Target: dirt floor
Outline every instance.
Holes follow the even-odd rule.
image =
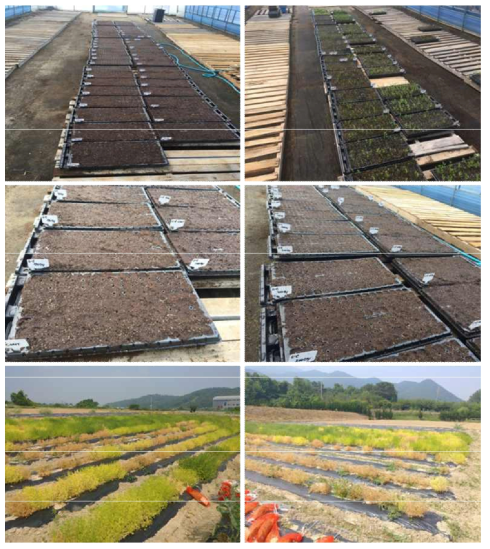
[[[80,84],[83,68],[87,60],[91,36],[92,21],[98,16],[88,13],[83,13],[48,45],[7,79],[5,85],[6,104],[5,109],[6,142],[5,147],[6,168],[5,177],[7,181],[51,181],[53,174],[54,160],[70,101],[76,96]],[[240,125],[240,102],[238,94],[228,85],[216,78],[204,78],[199,71],[190,71],[195,82],[231,119],[236,126]],[[168,43],[168,39],[155,25],[145,22],[140,16],[128,16],[123,20],[135,22],[156,40]],[[175,49],[176,55],[187,65],[188,60]]]
[[[250,362],[257,362],[259,358],[260,338],[260,305],[259,298],[261,266],[269,262],[267,247],[267,242],[269,231],[266,208],[266,185],[245,186],[245,291],[245,361]]]
[[[323,422],[334,423],[338,422],[345,423],[352,422],[358,424],[362,423],[365,417],[360,414],[348,412],[342,412],[318,410],[303,410],[274,407],[260,406],[246,406],[246,421],[277,422],[289,422],[293,421],[299,423]]]

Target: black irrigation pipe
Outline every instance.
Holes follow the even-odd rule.
[[[439,493],[431,489],[421,489],[406,487],[392,483],[378,484],[366,478],[359,476],[354,473],[348,473],[344,475],[334,471],[327,471],[322,469],[281,461],[280,456],[276,459],[267,458],[259,455],[253,456],[248,455],[249,459],[286,469],[298,470],[304,472],[320,477],[324,477],[331,478],[335,480],[346,480],[355,484],[359,484],[366,485],[371,487],[397,491],[402,493],[411,494],[425,498],[445,500],[454,500],[456,499],[453,493],[449,491]]]
[[[426,531],[434,535],[439,534],[449,538],[449,536],[437,528],[437,524],[441,521],[442,517],[433,512],[427,512],[423,519],[419,518],[410,518],[406,516],[391,518],[388,511],[381,509],[375,505],[362,502],[344,500],[331,495],[318,494],[309,492],[307,487],[292,484],[278,479],[270,478],[260,474],[250,471],[246,471],[246,480],[278,489],[289,492],[305,500],[305,503],[314,501],[334,506],[346,511],[351,512],[358,513],[368,517],[393,522],[398,524],[406,528],[421,531]]]

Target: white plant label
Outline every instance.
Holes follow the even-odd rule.
[[[278,191],[272,191],[271,194],[274,199],[279,200],[282,198],[282,194]]]
[[[391,253],[392,252],[396,253],[401,251],[402,249],[402,245],[393,245],[391,249]]]
[[[44,215],[42,216],[41,217],[41,221],[44,225],[48,226],[52,226],[58,223],[58,216],[54,215]]]
[[[280,254],[291,254],[293,251],[293,247],[291,246],[278,246],[277,248],[277,252]]]
[[[427,284],[431,282],[433,279],[435,275],[435,273],[425,273],[422,280],[423,284]]]
[[[180,228],[184,227],[185,223],[185,220],[183,219],[172,219],[169,224],[169,226],[170,230],[174,231],[179,229]]]
[[[59,200],[65,199],[67,196],[67,190],[61,189],[57,190],[55,190],[54,193],[55,198]]]
[[[378,202],[378,206],[383,207],[383,202]]]
[[[470,330],[473,330],[481,327],[481,320],[477,320],[473,322],[472,322],[469,327]]]
[[[281,206],[281,202],[276,200],[272,200],[271,203],[271,207],[274,208],[279,208]]]
[[[363,216],[358,215],[355,217],[355,221],[358,222],[363,222],[364,218]]]
[[[368,195],[368,199],[371,201],[375,200],[374,199],[372,195]]]
[[[276,220],[280,220],[285,219],[286,214],[284,213],[286,212],[274,212],[274,217]]]
[[[159,204],[164,205],[170,202],[171,198],[170,196],[161,195],[159,198]]]
[[[380,229],[376,227],[372,227],[369,229],[369,233],[373,235],[378,234],[379,230]]]
[[[289,361],[292,362],[314,362],[316,359],[317,353],[316,349],[315,351],[310,351],[291,354],[289,357]]]
[[[189,269],[194,270],[198,270],[204,267],[209,263],[209,259],[207,258],[194,258],[189,265]]]
[[[281,299],[292,293],[292,286],[278,286],[276,287],[271,287],[270,289],[273,299]]]
[[[7,353],[13,353],[26,351],[29,347],[27,340],[23,339],[13,339],[9,340],[6,340],[5,344],[5,348]]]
[[[39,270],[43,270],[49,268],[50,264],[48,259],[28,259],[27,262],[28,269],[32,271]]]
[[[340,188],[340,186],[338,185],[331,185],[331,189],[334,190],[339,190]]]
[[[344,203],[344,199],[343,197],[339,197],[337,201],[339,205],[342,205]]]
[[[291,225],[286,223],[278,223],[278,230],[282,233],[286,233],[291,231]]]

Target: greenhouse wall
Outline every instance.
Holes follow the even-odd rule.
[[[405,6],[410,10],[414,11],[422,15],[462,30],[481,36],[481,6],[442,6],[430,5],[428,6]]]
[[[399,185],[395,187],[414,192],[426,196],[476,215],[481,216],[481,185]]]
[[[20,15],[31,12],[31,6],[27,6],[7,5],[5,7],[5,20],[20,16]]]
[[[186,6],[184,18],[232,34],[240,36],[240,6]]]

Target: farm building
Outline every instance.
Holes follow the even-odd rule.
[[[37,181],[94,179],[121,181],[136,177],[160,180],[235,180],[239,178],[240,152],[240,16],[239,6],[159,6],[134,4],[126,6],[6,6],[5,17],[6,76],[5,95],[6,135],[6,181]]]
[[[246,93],[245,108],[245,179],[249,181],[480,181],[481,121],[481,13],[478,7],[456,6],[338,6],[298,6],[274,12],[265,7],[247,9],[245,32]]]
[[[240,407],[240,396],[235,395],[233,396],[217,396],[213,398],[213,408],[218,410],[223,409],[232,409]]]

